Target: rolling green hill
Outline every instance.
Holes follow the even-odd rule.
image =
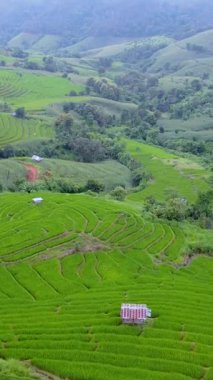
[[[181,41],[177,41],[162,49],[153,56],[153,63],[148,70],[156,72],[162,70],[166,64],[168,65],[176,71],[183,69],[186,64],[187,66],[189,61],[193,68],[194,64],[195,65],[202,68],[202,62],[206,59],[212,60],[213,47],[212,43],[213,35],[213,30],[208,30]],[[187,70],[190,70],[190,67],[188,66]]]
[[[0,195],[0,201],[4,205],[1,209],[0,272],[1,277],[0,290],[0,318],[1,324],[0,335],[2,343],[0,355],[4,357],[27,361],[41,369],[64,378],[75,379],[102,380],[106,373],[110,380],[144,379],[149,380],[197,380],[204,377],[208,380],[212,379],[212,316],[211,311],[212,271],[212,259],[205,257],[195,258],[189,266],[182,266],[184,249],[187,245],[188,238],[185,229],[163,223],[149,223],[129,207],[112,202],[81,196],[41,194],[45,201],[39,206],[32,206],[32,195]],[[122,302],[146,303],[152,310],[152,317],[145,326],[126,326],[121,324],[119,313]],[[206,323],[200,323],[204,318]]]

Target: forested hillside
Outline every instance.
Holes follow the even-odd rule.
[[[130,3],[120,0],[113,0],[109,2],[105,0],[94,0],[91,5],[90,0],[79,0],[76,4],[76,0],[52,0],[44,3],[42,0],[10,0],[6,2],[1,0],[0,5],[1,21],[0,19],[1,39],[2,42],[7,41],[20,33],[32,33],[38,35],[57,35],[62,36],[62,45],[69,45],[77,41],[87,37],[102,36],[110,38],[135,38],[160,34],[164,34],[181,38],[188,36],[200,31],[213,27],[213,5],[211,0],[191,0],[186,2],[175,0],[170,1],[156,0],[134,0]]]

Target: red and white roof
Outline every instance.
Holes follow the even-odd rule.
[[[151,317],[151,309],[147,308],[148,307],[144,304],[122,304],[121,307],[121,316],[123,320],[144,320],[148,317]]]

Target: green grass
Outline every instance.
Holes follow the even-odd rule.
[[[172,380],[198,380],[211,377],[213,365],[212,354],[213,337],[212,320],[212,278],[213,268],[212,259],[205,257],[196,258],[188,267],[172,266],[173,261],[181,263],[184,248],[188,240],[188,232],[183,225],[181,229],[177,226],[148,222],[127,205],[81,195],[38,194],[44,198],[44,202],[38,208],[31,203],[32,194],[6,194],[0,196],[1,207],[0,218],[0,277],[0,337],[1,341],[0,354],[3,358],[30,361],[33,365],[63,378],[82,380],[102,380],[107,375],[110,380]],[[153,317],[144,327],[126,326],[120,323],[119,311],[122,302],[135,302],[146,303],[151,307]],[[81,242],[79,253],[71,254],[71,249],[77,242]],[[155,263],[155,258],[160,258],[163,251],[165,258],[161,265]],[[177,242],[182,248],[177,249]]]
[[[175,67],[175,71],[182,70],[187,64],[187,70],[194,72],[193,71],[193,67],[196,66],[197,68],[197,73],[202,73],[202,65],[203,59],[211,58],[213,50],[212,37],[213,33],[212,29],[204,32],[200,33],[186,39],[176,42],[172,43],[168,46],[156,53],[154,57],[153,63],[148,70],[156,72],[163,69],[164,65],[169,63],[171,67]],[[187,49],[187,43],[189,43],[201,46],[206,49],[204,53],[198,53]],[[207,71],[208,73],[208,66],[206,66]],[[209,71],[212,71],[211,66]],[[195,64],[197,60],[197,65]]]
[[[103,162],[97,163],[84,163],[72,161],[63,160],[55,159],[43,159],[45,160],[38,165],[35,165],[38,169],[41,177],[48,172],[52,179],[56,179],[63,178],[68,180],[78,185],[85,185],[88,179],[96,179],[105,185],[105,189],[108,191],[119,185],[121,185],[128,188],[131,187],[131,174],[128,168],[124,166],[116,161],[112,160],[108,160]],[[28,162],[32,163],[32,161],[26,160],[19,162]],[[10,160],[11,164],[17,162],[14,160]]]
[[[28,49],[35,43],[40,39],[39,35],[30,33],[21,33],[19,34],[13,38],[8,42],[8,46],[11,48],[15,48],[24,49],[24,50]]]
[[[141,39],[142,40],[132,41],[118,41],[113,43],[109,41],[105,46],[101,47],[89,47],[87,50],[89,51],[84,54],[91,58],[95,59],[93,58],[109,57],[116,56],[125,52],[126,51],[135,47],[135,45],[140,46],[146,46],[148,45],[157,46],[163,43],[170,44],[173,40],[167,37],[161,36],[156,36],[158,37],[153,37]]]
[[[47,138],[52,138],[54,134],[53,130],[48,124],[41,120],[37,119],[19,119],[11,116],[7,114],[0,114],[0,148],[6,145],[24,141]]]
[[[37,380],[40,378],[34,373],[32,372],[30,368],[28,368],[16,360],[11,359],[7,361],[0,359],[0,376],[1,380]]]
[[[105,191],[110,191],[117,186],[121,185],[127,189],[131,187],[131,174],[129,169],[116,161],[110,160],[98,163],[84,163],[72,161],[55,159],[44,159],[44,161],[39,164],[35,164],[30,158],[17,159],[0,160],[0,182],[3,186],[4,191],[6,191],[13,188],[16,182],[25,180],[27,174],[24,165],[27,164],[32,164],[38,169],[40,181],[47,175],[49,179],[56,180],[63,179],[80,186],[85,186],[88,180],[94,178],[105,186]]]
[[[50,52],[55,51],[59,48],[61,41],[61,37],[56,35],[44,35],[31,46],[31,49],[39,52],[46,53]]]
[[[27,110],[42,109],[48,104],[66,101],[71,101],[71,98],[65,97],[70,91],[75,90],[78,94],[83,88],[83,86],[71,83],[69,80],[51,74],[29,73],[22,70],[13,71],[15,70],[2,69],[0,72],[0,100],[6,101],[13,106],[16,107],[24,106]],[[79,100],[75,98],[75,102]]]
[[[95,97],[91,97],[90,100],[91,103],[99,107],[101,107],[106,113],[113,114],[120,116],[123,110],[127,110],[132,111],[136,110],[137,108],[136,104],[132,103],[123,102],[115,101],[108,99],[101,98]]]
[[[170,153],[163,149],[131,140],[125,140],[127,145],[127,150],[137,161],[141,163],[145,170],[149,172],[153,177],[153,178],[144,190],[130,195],[129,200],[139,201],[143,200],[148,196],[153,196],[159,200],[165,200],[168,195],[168,191],[176,191],[179,197],[183,197],[187,199],[191,202],[195,201],[199,192],[208,190],[208,185],[206,181],[208,174],[205,169],[201,165],[187,159],[179,157],[172,153]]]
[[[6,191],[13,188],[15,182],[23,180],[26,176],[26,171],[23,165],[13,160],[0,160],[0,183],[3,187],[3,190]]]
[[[159,120],[158,125],[164,127],[164,133],[163,137],[166,139],[178,139],[176,138],[185,139],[191,139],[195,138],[199,141],[213,141],[212,124],[212,119],[209,117],[201,116],[199,117],[192,118],[188,120],[172,119],[163,119]]]

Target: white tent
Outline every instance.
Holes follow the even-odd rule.
[[[33,161],[40,162],[44,159],[42,158],[41,157],[37,155],[33,155],[32,158]]]
[[[32,200],[34,204],[39,204],[43,202],[43,198],[37,197],[39,198],[33,198],[33,200]]]

